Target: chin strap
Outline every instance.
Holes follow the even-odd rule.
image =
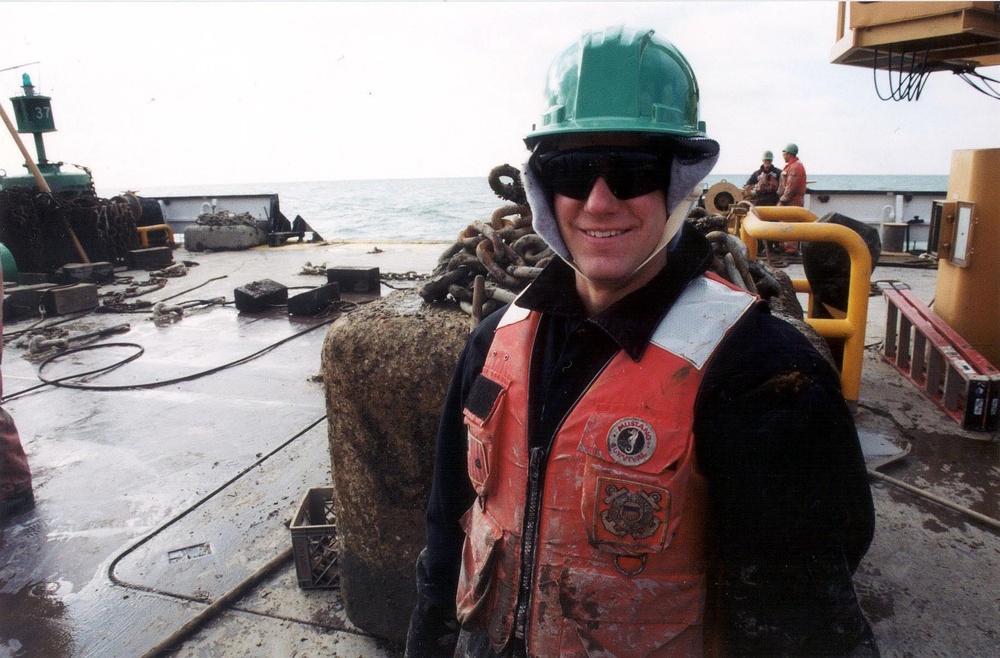
[[[693,204],[696,200],[698,196],[693,188],[690,194],[679,203],[668,218],[662,235],[656,246],[649,256],[636,270],[637,271],[643,267],[667,246],[680,230]]]
[[[660,239],[655,247],[647,258],[631,273],[630,277],[635,275],[639,271],[663,250],[677,234],[682,226],[692,206],[699,196],[696,192],[697,188],[693,188],[691,192],[675,208],[668,218]],[[581,277],[589,280],[571,260],[566,261]]]

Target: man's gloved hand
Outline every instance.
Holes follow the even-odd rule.
[[[406,641],[405,658],[451,658],[454,654],[460,629],[456,616],[454,588],[446,587],[447,593],[436,590],[429,573],[428,560],[428,552],[426,548],[418,556],[416,567],[416,578],[417,600],[412,612]]]
[[[453,656],[458,637],[459,628],[455,616],[454,609],[421,601],[413,609],[406,641],[405,658],[440,658]]]

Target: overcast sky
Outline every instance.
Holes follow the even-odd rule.
[[[0,3],[0,69],[24,66],[0,72],[0,99],[11,116],[9,97],[21,94],[21,73],[30,73],[38,93],[51,96],[57,131],[44,136],[48,159],[89,166],[100,188],[134,189],[179,185],[415,177],[485,176],[495,164],[523,162],[523,136],[540,114],[544,75],[551,60],[586,29],[621,23],[652,27],[674,43],[691,62],[701,87],[702,118],[723,149],[716,173],[751,173],[766,148],[778,153],[787,142],[796,141],[809,174],[948,174],[952,150],[1000,147],[1000,101],[988,99],[948,72],[933,74],[917,102],[879,101],[871,70],[829,63],[836,34],[836,1],[817,2],[505,3],[462,2],[360,3],[186,2]],[[25,172],[18,150],[4,130],[0,135],[0,168],[16,176]],[[1000,79],[999,66],[982,71]],[[32,136],[24,142],[34,155]]]

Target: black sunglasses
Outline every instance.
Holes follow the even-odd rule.
[[[667,155],[658,152],[618,147],[590,147],[573,150],[558,151],[537,155],[533,158],[535,170],[542,181],[551,191],[576,200],[586,200],[598,178],[603,178],[616,198],[626,200],[647,194],[659,189],[666,189],[669,183],[671,158]]]

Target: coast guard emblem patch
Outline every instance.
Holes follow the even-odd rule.
[[[642,464],[650,459],[656,447],[656,436],[651,425],[646,421],[636,418],[624,418],[614,423],[609,431],[607,443],[609,455],[617,463],[627,466],[634,466]]]
[[[637,483],[607,480],[602,478],[601,483],[603,496],[598,503],[599,516],[604,530],[619,538],[630,536],[635,540],[642,540],[652,537],[665,525],[669,500],[669,492],[655,487],[647,487]]]

